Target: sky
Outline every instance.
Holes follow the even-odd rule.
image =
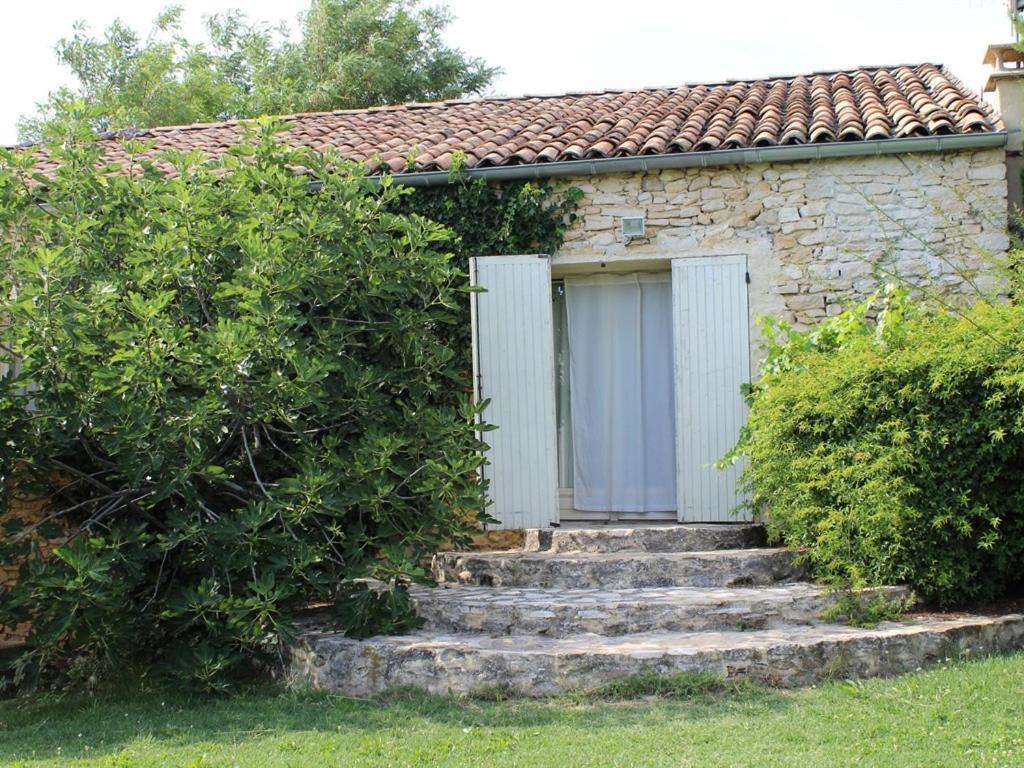
[[[448,0],[456,19],[447,32],[449,43],[504,69],[491,92],[498,95],[547,94],[571,91],[657,86],[805,73],[867,65],[931,62],[948,65],[970,88],[980,91],[987,72],[981,61],[986,45],[1012,39],[1006,0],[861,0],[855,3],[830,0],[636,0],[624,3],[606,0],[520,0]],[[34,0],[8,4],[0,32],[0,67],[4,73],[0,106],[0,146],[16,141],[15,121],[55,88],[71,79],[56,62],[53,47],[58,38],[71,34],[74,21],[83,20],[97,33],[118,16],[139,31],[148,29],[153,18],[170,0]],[[202,14],[239,7],[254,20],[295,23],[296,15],[307,7],[309,0],[177,0],[185,9],[188,33],[200,35]]]

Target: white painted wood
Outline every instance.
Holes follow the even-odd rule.
[[[491,400],[481,417],[485,423],[498,425],[498,429],[480,433],[490,447],[484,475],[489,482],[489,512],[505,528],[545,527],[558,522],[558,504],[554,350],[550,263],[547,256],[482,256],[470,260],[471,283],[487,290],[472,294],[471,306],[475,392],[477,401]]]
[[[739,486],[740,464],[721,471],[712,465],[734,446],[748,410],[739,388],[750,380],[750,358],[745,255],[672,259],[673,301],[673,342],[674,348],[678,516],[680,522],[724,522],[750,519],[748,514],[736,515],[733,510],[743,501]]]

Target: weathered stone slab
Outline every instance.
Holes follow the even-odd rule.
[[[680,525],[639,526],[632,528],[611,527],[526,529],[524,551],[563,553],[569,552],[606,553],[634,551],[659,553],[751,548],[765,546],[765,532],[763,526],[748,524],[686,524]]]
[[[714,587],[767,585],[776,582],[798,580],[804,571],[797,561],[798,553],[790,549],[764,549],[655,553],[640,552],[563,554],[546,552],[440,553],[434,557],[432,567],[434,578],[439,583],[456,583],[498,587],[509,586],[572,589],[598,588],[611,589],[682,586]]]
[[[359,696],[373,695],[393,687],[412,686],[437,694],[466,693],[502,686],[532,697],[595,689],[615,680],[643,673],[670,675],[686,672],[712,673],[727,679],[752,679],[786,687],[807,685],[827,678],[861,678],[902,674],[938,661],[963,655],[980,656],[1024,647],[1024,614],[995,617],[922,618],[914,621],[883,624],[872,630],[833,625],[791,627],[751,632],[654,633],[613,637],[580,635],[564,638],[510,636],[497,638],[482,634],[420,635],[353,640],[336,634],[308,633],[294,651],[288,675],[292,683]]]
[[[474,586],[414,588],[411,594],[418,614],[426,620],[422,632],[454,633],[478,632],[493,635],[544,635],[557,638],[586,633],[612,636],[639,633],[726,630],[755,630],[820,621],[823,611],[850,593],[836,593],[812,584],[796,583],[757,588],[709,588],[677,587],[615,590],[603,589],[560,590],[510,587],[498,589]],[[856,593],[862,603],[880,597],[892,600],[907,598],[909,591],[904,588],[883,588]]]

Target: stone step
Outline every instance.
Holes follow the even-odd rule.
[[[763,526],[754,524],[674,524],[625,528],[612,527],[576,528],[568,527],[526,530],[524,550],[556,553],[575,552],[603,553],[637,551],[658,553],[752,548],[764,546],[766,538]]]
[[[800,579],[804,569],[795,561],[800,553],[787,549],[765,549],[657,553],[635,552],[607,553],[497,552],[470,553],[450,552],[435,555],[432,566],[434,578],[439,584],[456,583],[498,587],[530,587],[568,589],[620,589],[680,586],[711,587],[755,586]]]
[[[556,590],[531,588],[460,586],[431,588],[415,587],[410,591],[417,614],[427,621],[421,632],[480,632],[492,635],[543,635],[562,638],[579,632],[610,636],[649,632],[670,632],[724,630],[756,630],[820,621],[825,610],[850,593],[838,593],[806,582],[756,588],[712,588],[676,587],[614,590],[592,589]],[[865,605],[874,599],[903,600],[910,594],[906,588],[889,587],[858,592],[855,597]]]
[[[598,689],[614,681],[641,674],[711,673],[725,679],[750,679],[785,687],[800,686],[831,678],[854,679],[905,673],[934,662],[967,654],[972,657],[1024,647],[1024,614],[998,616],[922,617],[912,621],[881,624],[873,630],[834,625],[788,627],[752,632],[649,633],[609,637],[587,634],[561,638],[454,634],[378,637],[362,641],[331,633],[306,633],[294,649],[288,674],[294,685],[307,685],[355,696],[371,696],[395,687],[412,686],[437,694],[463,694],[501,687],[524,695],[537,696]]]

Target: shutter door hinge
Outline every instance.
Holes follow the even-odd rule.
[[[745,273],[745,283],[749,285],[751,282],[750,274],[748,270]]]

